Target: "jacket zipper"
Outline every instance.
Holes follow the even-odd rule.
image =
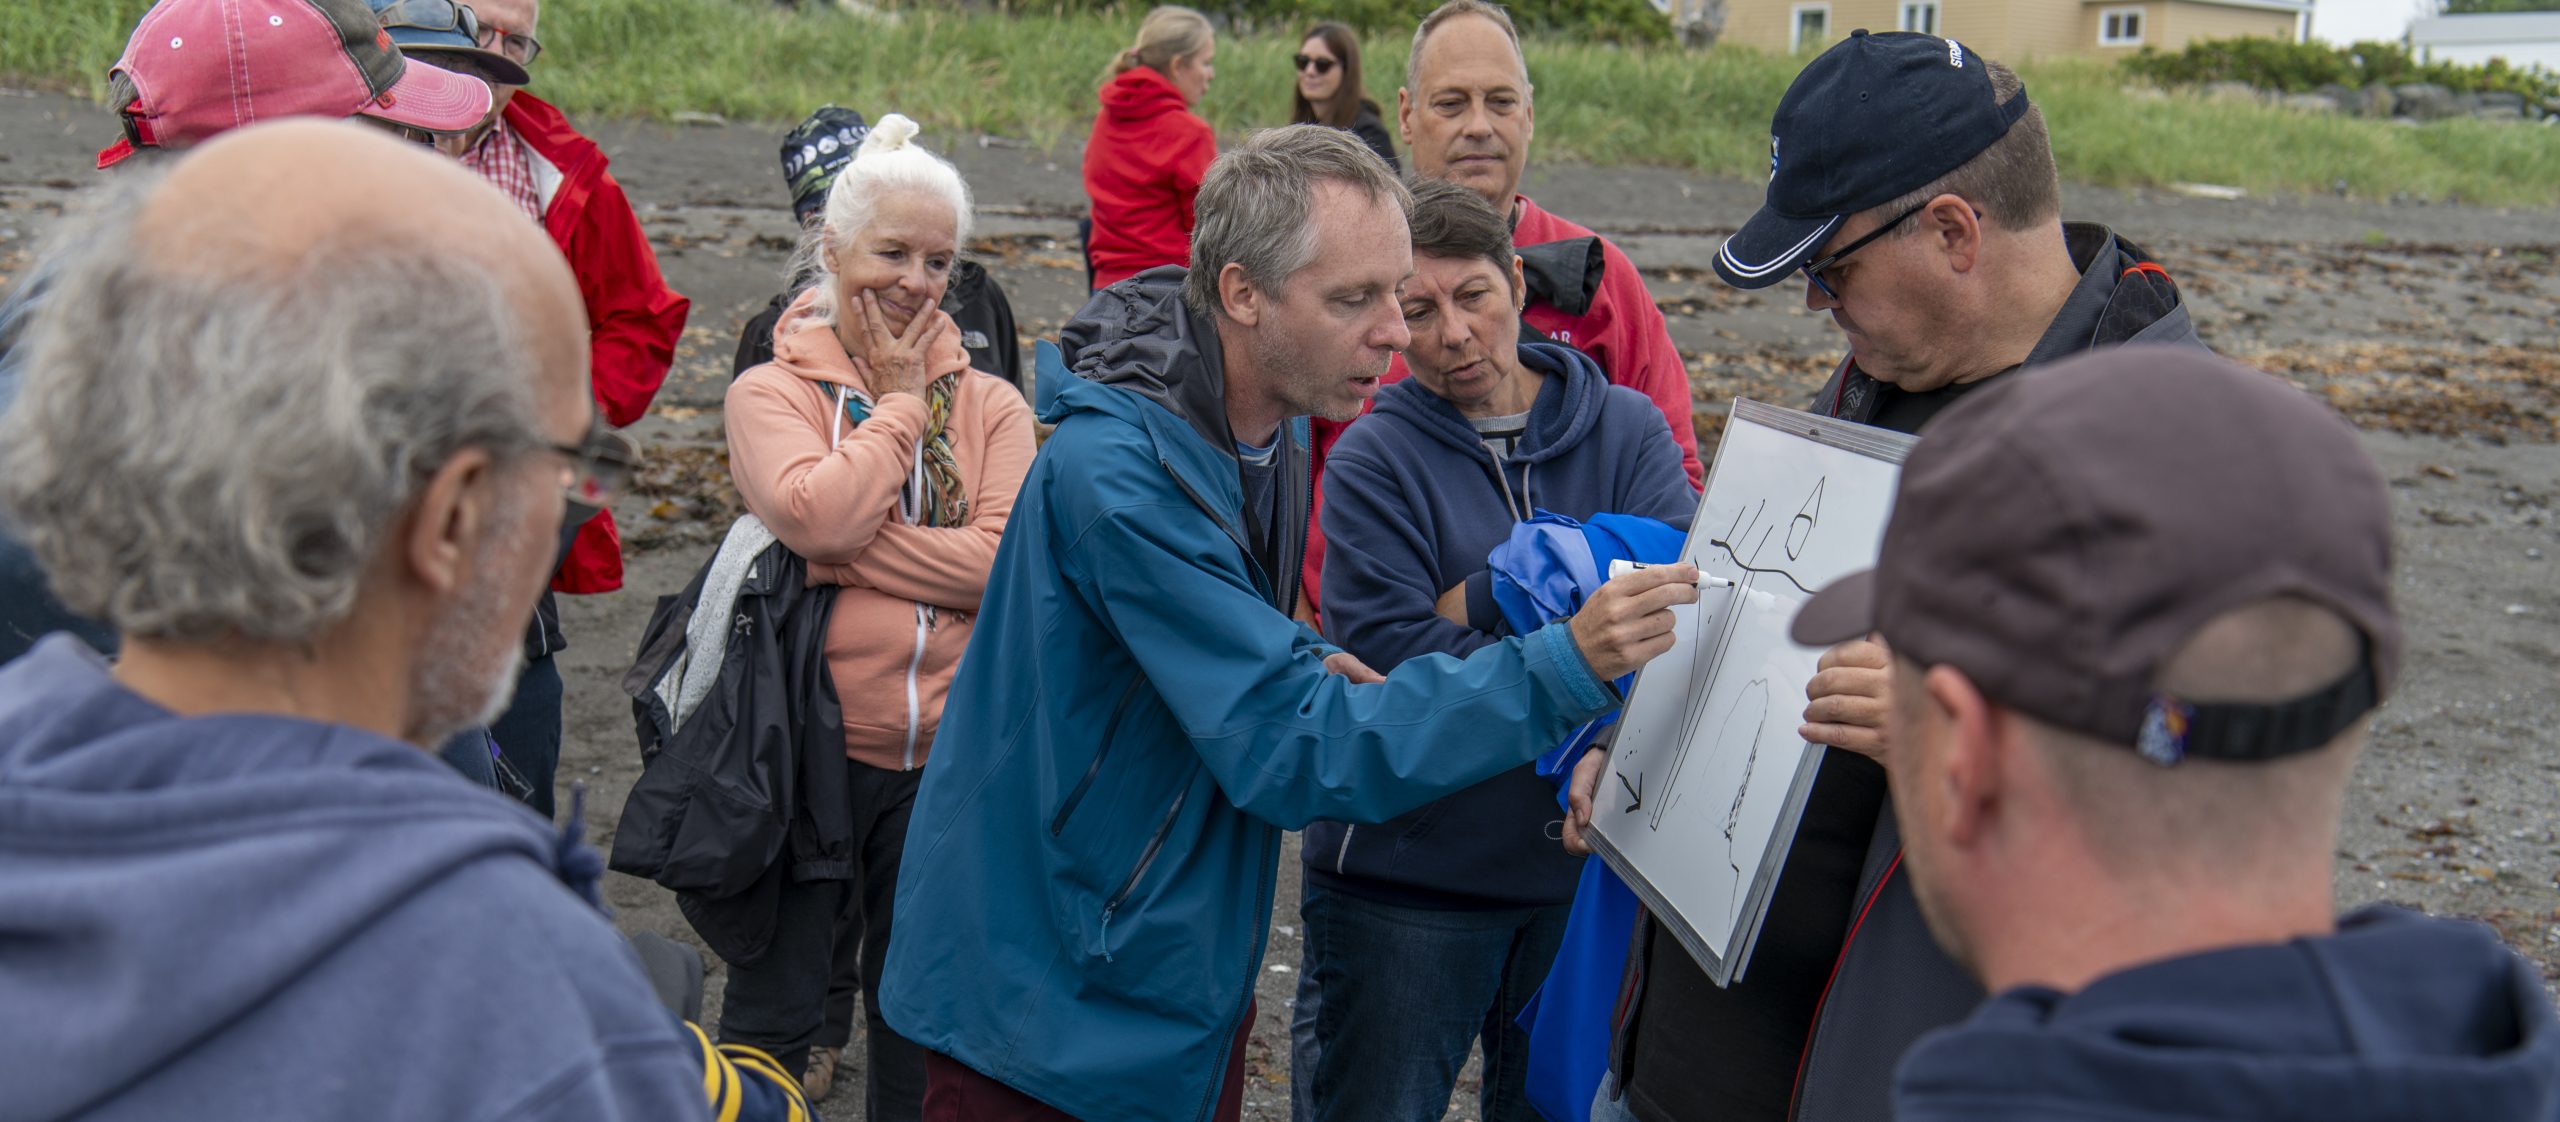
[[[925,653],[931,618],[929,609],[919,601],[914,605],[916,618],[915,640],[905,679],[907,718],[902,766],[903,770],[915,770],[915,751],[920,729],[920,696],[918,678],[921,660]]]
[[[1253,558],[1253,551],[1236,528],[1220,517],[1210,505],[1173,467],[1168,460],[1160,458],[1159,464],[1191,501],[1213,520],[1238,548],[1248,567],[1263,577],[1267,596],[1276,595],[1276,582],[1267,574],[1258,573],[1260,566]],[[1281,608],[1285,613],[1292,605]]]
[[[1865,922],[1901,863],[1902,853],[1898,851],[1867,896],[1845,938],[1817,1002],[1794,1077],[1787,1117],[1793,1121],[1801,1108],[1805,1075],[1809,1068],[1820,1026],[1826,1011],[1829,996]]]
[[[1053,837],[1060,835],[1069,818],[1093,785],[1116,740],[1117,728],[1140,687],[1146,683],[1146,677],[1141,673],[1125,688],[1105,726],[1102,741],[1087,770],[1070,792],[1055,815],[1050,828]]]
[[[1115,961],[1108,944],[1108,928],[1115,914],[1131,894],[1160,852],[1172,826],[1186,803],[1191,786],[1190,777],[1186,776],[1185,782],[1152,835],[1135,866],[1102,909],[1100,933],[1104,959],[1108,962]]]
[[[1318,464],[1314,451],[1314,433],[1310,424],[1307,443],[1307,486],[1304,496],[1305,520],[1286,579],[1288,583],[1287,600],[1278,606],[1283,613],[1294,615],[1297,598],[1303,596],[1314,604],[1312,592],[1301,587],[1305,571],[1308,549],[1316,528],[1315,494],[1318,483]]]

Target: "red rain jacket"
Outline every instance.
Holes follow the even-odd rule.
[[[557,169],[562,180],[545,204],[543,225],[569,262],[581,290],[590,327],[592,390],[603,418],[616,428],[633,424],[645,414],[668,372],[689,310],[689,301],[666,285],[645,234],[623,190],[607,171],[608,160],[595,143],[575,130],[555,107],[519,90],[502,115],[532,151]],[[552,589],[565,593],[603,593],[621,588],[623,572],[619,538],[610,511],[604,511],[583,527],[554,578]]]
[[[1090,252],[1095,269],[1094,284],[1097,289],[1156,266],[1188,263],[1196,193],[1216,153],[1215,133],[1203,119],[1191,112],[1177,87],[1153,68],[1137,66],[1104,83],[1099,95],[1101,106],[1085,150],[1082,175],[1091,207]]]

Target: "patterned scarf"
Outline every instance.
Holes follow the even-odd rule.
[[[916,470],[901,492],[901,512],[911,524],[929,527],[955,527],[965,524],[970,507],[947,429],[962,371],[938,377],[930,383],[925,395],[929,415],[927,433],[917,455]],[[856,391],[844,395],[844,410],[854,427],[869,419],[873,405],[868,393]]]

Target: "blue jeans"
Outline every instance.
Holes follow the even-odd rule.
[[[1631,1110],[1619,1096],[1614,1074],[1604,1075],[1590,1108],[1589,1122],[1639,1122]]]
[[[1564,930],[1569,905],[1466,911],[1429,909],[1380,903],[1307,883],[1302,893],[1303,957],[1292,1030],[1292,1122],[1439,1122],[1473,1043],[1482,1042],[1484,1057],[1478,1116],[1483,1122],[1537,1122],[1525,1094],[1528,1039],[1513,1021],[1548,973]]]

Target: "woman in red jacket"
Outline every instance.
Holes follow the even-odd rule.
[[[1083,173],[1091,208],[1089,252],[1093,287],[1100,288],[1159,265],[1188,263],[1196,192],[1216,152],[1214,132],[1190,107],[1198,102],[1213,76],[1214,36],[1206,17],[1189,8],[1167,5],[1152,9],[1142,22],[1135,44],[1118,55],[1099,95],[1101,108],[1085,151]]]

